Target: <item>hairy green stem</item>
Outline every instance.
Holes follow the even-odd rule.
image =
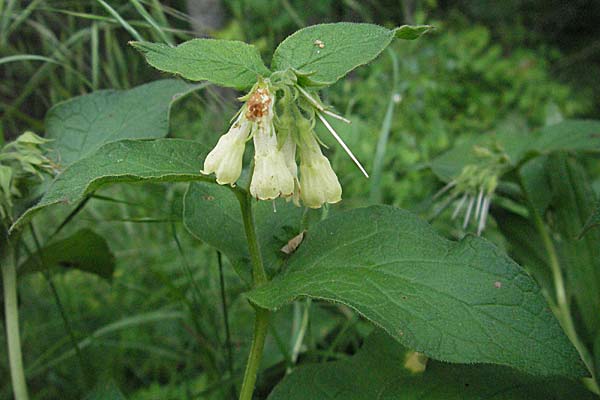
[[[245,371],[239,398],[241,400],[251,400],[253,395],[266,337],[268,331],[270,311],[255,306],[255,318],[253,338],[251,347]],[[255,228],[254,219],[252,208],[252,198],[248,192],[240,189],[233,189],[236,195],[240,204],[252,265],[253,287],[263,284],[268,280],[264,267]]]
[[[5,309],[5,320],[11,378],[14,395],[15,400],[27,400],[28,396],[26,382],[24,373],[19,330],[17,288],[17,278],[15,262],[14,249],[10,243],[6,243],[6,253],[3,265],[1,264],[3,285]]]

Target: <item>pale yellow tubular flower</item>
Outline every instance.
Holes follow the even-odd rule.
[[[287,197],[292,195],[294,190],[294,179],[286,164],[284,154],[279,148],[273,124],[274,113],[273,108],[275,101],[274,97],[269,91],[268,87],[263,87],[258,89],[252,94],[247,103],[248,107],[247,117],[253,122],[253,139],[255,151],[254,160],[254,169],[249,191],[253,197],[262,200],[270,200],[280,197]]]
[[[300,206],[300,183],[298,177],[298,167],[296,161],[296,150],[297,146],[290,133],[286,138],[281,150],[284,156],[285,161],[286,165],[292,176],[294,180],[294,189],[293,196],[286,199],[287,201],[292,200],[296,206]]]
[[[241,175],[243,158],[245,144],[248,139],[252,124],[249,122],[242,111],[239,116],[226,134],[222,135],[214,149],[207,156],[204,163],[204,168],[201,172],[205,174],[215,173],[217,182],[222,185],[229,184],[233,186]]]
[[[342,189],[337,177],[331,166],[330,162],[322,153],[319,144],[311,131],[303,135],[303,143],[299,148],[301,161],[300,164],[300,176],[301,198],[305,206],[312,208],[319,208],[325,203],[336,203],[341,201]]]
[[[294,179],[286,163],[283,152],[278,147],[277,138],[273,130],[272,123],[258,125],[253,137],[254,141],[255,153],[254,159],[255,165],[250,187],[250,191],[253,197],[263,200],[270,200],[279,197],[287,197],[292,195],[294,191]]]

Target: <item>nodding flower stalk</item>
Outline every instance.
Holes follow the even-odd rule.
[[[245,97],[239,99],[245,101],[229,131],[221,137],[215,147],[206,158],[202,174],[215,174],[217,183],[234,186],[241,174],[246,141],[252,139],[254,146],[254,167],[250,184],[250,192],[253,197],[262,200],[272,200],[280,197],[292,200],[298,206],[303,205],[313,208],[319,208],[326,203],[338,203],[341,199],[342,189],[338,179],[329,161],[322,153],[318,139],[313,129],[317,116],[361,169],[365,171],[325,118],[324,114],[349,122],[324,108],[316,94],[308,92],[297,84],[295,77],[286,76],[273,84],[269,79],[260,80]],[[277,99],[276,94],[283,92],[283,96]],[[301,161],[298,169],[297,156]]]
[[[27,400],[28,396],[25,376],[24,372],[20,338],[18,309],[16,257],[16,246],[19,238],[8,236],[8,228],[14,220],[15,206],[16,201],[22,196],[26,186],[22,182],[35,177],[41,178],[42,173],[55,173],[59,167],[45,156],[42,145],[48,141],[30,132],[25,132],[14,141],[7,144],[0,150],[0,266],[3,286],[5,327],[11,378],[13,392],[15,400]]]

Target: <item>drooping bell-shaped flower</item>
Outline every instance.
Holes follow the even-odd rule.
[[[301,198],[305,206],[312,208],[319,208],[325,203],[336,203],[341,201],[342,189],[337,177],[331,166],[330,162],[322,153],[319,145],[314,134],[311,129],[302,133],[302,146],[299,146],[300,156],[300,178]]]
[[[255,163],[254,170],[250,186],[250,192],[253,197],[263,200],[270,200],[279,197],[288,197],[292,195],[294,191],[294,179],[288,167],[282,150],[278,148],[277,138],[274,131],[271,123],[259,125],[253,135],[255,151],[254,161]]]
[[[243,157],[246,142],[248,138],[251,128],[251,124],[242,111],[239,116],[226,134],[221,137],[216,145],[206,158],[204,164],[204,168],[201,172],[205,174],[215,173],[217,182],[222,185],[229,184],[233,186],[241,174]]]

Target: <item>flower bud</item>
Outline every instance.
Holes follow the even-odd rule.
[[[325,203],[338,203],[341,199],[342,189],[337,177],[331,166],[329,161],[322,153],[319,145],[312,132],[305,132],[303,136],[303,144],[300,148],[301,163],[300,164],[300,176],[301,198],[305,206],[313,208],[319,208]]]
[[[201,172],[204,174],[210,174],[214,172],[216,176],[217,183],[222,184],[229,184],[233,186],[241,174],[243,157],[245,145],[251,128],[251,124],[244,116],[243,111],[238,118],[226,134],[222,135],[214,149],[207,156],[204,163],[204,168]]]
[[[250,187],[250,193],[255,197],[262,200],[267,200],[274,199],[281,196],[286,197],[291,196],[294,191],[294,179],[288,167],[283,153],[278,147],[276,134],[273,131],[271,120],[263,120],[254,134],[254,140],[255,154],[254,159],[255,163],[254,170]]]

